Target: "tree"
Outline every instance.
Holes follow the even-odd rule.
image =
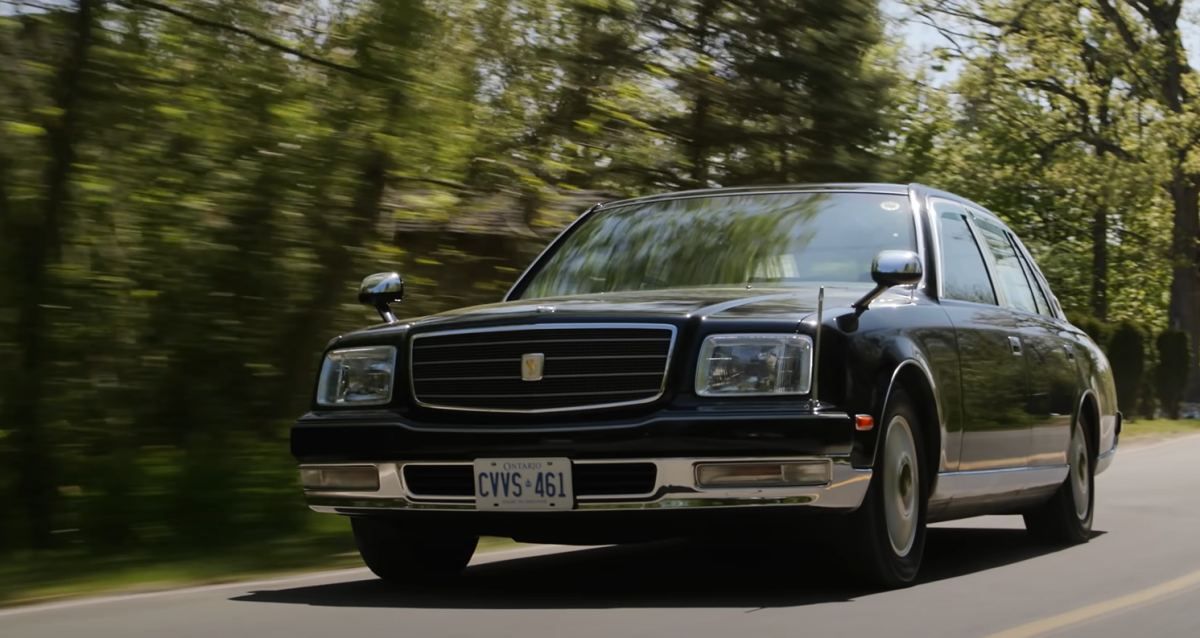
[[[1123,79],[1141,96],[1155,101],[1165,112],[1156,124],[1162,128],[1160,138],[1167,151],[1169,169],[1161,183],[1169,194],[1174,209],[1170,253],[1172,269],[1169,312],[1170,325],[1187,333],[1191,343],[1189,375],[1196,376],[1196,362],[1200,360],[1200,277],[1200,172],[1192,158],[1192,150],[1200,138],[1194,87],[1197,78],[1189,65],[1181,31],[1182,0],[1096,0],[1096,9],[1114,28],[1125,49],[1113,59],[1119,62]]]
[[[628,0],[341,0],[305,3],[270,0],[86,0],[52,3],[0,0],[0,351],[10,365],[0,367],[0,494],[18,507],[0,520],[0,548],[61,544],[98,551],[225,545],[303,528],[304,517],[285,440],[290,420],[310,403],[313,374],[327,337],[372,319],[350,301],[360,273],[393,268],[406,273],[413,295],[403,308],[413,316],[495,298],[554,229],[569,219],[559,202],[598,190],[626,194],[696,183],[867,177],[877,168],[871,151],[884,132],[874,107],[888,98],[886,76],[870,60],[881,29],[875,2],[632,2]],[[508,255],[474,254],[466,238],[411,229],[472,219],[484,218],[488,242],[514,246]]]
[[[1126,320],[1120,324],[1113,333],[1107,351],[1112,367],[1117,394],[1118,404],[1131,418],[1138,413],[1138,396],[1141,385],[1145,360],[1144,337],[1140,327]]]
[[[683,2],[653,2],[647,12],[656,60],[674,93],[670,106],[649,119],[656,128],[669,132],[686,164],[674,182],[694,188],[725,184],[871,179],[879,174],[879,161],[870,151],[885,135],[882,111],[875,106],[886,102],[890,74],[869,64],[869,52],[883,37],[877,4],[868,0],[832,3],[811,0],[752,2],[698,0]]]
[[[0,232],[15,275],[10,281],[16,288],[13,340],[19,347],[0,419],[14,428],[13,458],[9,462],[17,468],[17,487],[32,547],[44,547],[50,544],[56,471],[52,437],[46,426],[42,403],[49,389],[46,365],[50,358],[46,308],[54,304],[54,287],[51,272],[60,259],[67,229],[73,218],[72,196],[79,142],[86,135],[84,119],[94,40],[104,6],[100,0],[78,0],[73,12],[55,11],[24,24],[28,34],[39,28],[52,29],[54,39],[61,38],[61,45],[48,53],[57,63],[57,69],[45,88],[46,96],[28,96],[29,102],[40,101],[43,115],[36,121],[16,121],[17,126],[9,125],[9,133],[40,135],[44,152],[39,185],[30,184],[24,206],[8,200],[0,224]]]
[[[1155,376],[1160,405],[1169,418],[1178,419],[1180,415],[1180,404],[1187,381],[1187,376],[1192,364],[1190,360],[1191,354],[1188,335],[1185,331],[1169,329],[1160,333],[1156,340],[1159,362]]]
[[[937,53],[963,67],[956,80],[948,86],[951,124],[915,108],[904,115],[917,123],[905,136],[917,140],[933,137],[938,154],[932,163],[925,159],[921,174],[941,185],[970,196],[998,212],[1026,239],[1064,306],[1075,314],[1085,312],[1101,320],[1151,317],[1155,328],[1168,323],[1160,311],[1161,296],[1167,293],[1171,228],[1170,200],[1156,181],[1167,171],[1168,157],[1162,146],[1162,132],[1155,128],[1161,113],[1153,100],[1130,92],[1123,76],[1120,36],[1088,0],[1049,3],[1016,1],[996,3],[950,0],[914,1],[916,14],[944,34],[948,45]],[[1130,259],[1138,259],[1138,269],[1111,268]],[[904,171],[905,157],[896,162]]]

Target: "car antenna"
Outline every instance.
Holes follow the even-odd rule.
[[[814,339],[812,372],[810,402],[815,410],[819,402],[818,395],[819,367],[820,361],[819,357],[820,352],[823,318],[823,311],[825,291],[825,286],[820,286],[818,293],[816,316],[816,330]]]

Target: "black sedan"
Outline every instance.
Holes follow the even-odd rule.
[[[379,577],[396,581],[455,574],[467,564],[481,534],[535,542],[607,543],[735,531],[767,534],[798,525],[843,529],[863,577],[885,586],[905,586],[919,573],[928,523],[982,514],[1023,514],[1030,533],[1054,542],[1079,543],[1089,539],[1095,498],[1094,477],[1112,461],[1121,426],[1109,364],[1097,346],[1067,319],[1028,250],[997,216],[963,198],[918,185],[827,184],[685,192],[606,203],[591,208],[550,244],[499,303],[399,321],[389,306],[403,297],[403,282],[394,272],[366,278],[359,299],[378,308],[385,323],[337,338],[326,351],[311,410],[292,429],[292,444],[310,507],[349,516],[364,561]]]

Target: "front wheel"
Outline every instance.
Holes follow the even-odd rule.
[[[883,422],[878,453],[870,486],[863,504],[852,517],[856,543],[850,549],[861,575],[870,582],[886,588],[903,587],[912,584],[916,577],[922,560],[926,533],[927,486],[922,477],[923,460],[922,433],[916,412],[907,394],[902,389],[895,389]]]
[[[367,567],[381,579],[394,583],[412,583],[416,579],[444,579],[459,574],[469,562],[477,546],[479,537],[440,530],[426,530],[409,526],[386,518],[352,517],[351,523],[359,553]]]
[[[1081,417],[1074,426],[1068,450],[1069,475],[1049,501],[1024,515],[1027,530],[1034,537],[1047,542],[1070,545],[1087,542],[1091,536],[1095,495],[1093,458],[1085,432],[1086,421]]]

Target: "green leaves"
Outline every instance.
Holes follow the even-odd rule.
[[[46,134],[45,129],[37,125],[24,122],[10,121],[5,121],[3,124],[4,129],[7,133],[18,136],[29,137],[39,137]]]
[[[367,0],[296,3],[271,0],[137,1],[69,4],[59,11],[0,17],[0,352],[8,361],[37,350],[28,386],[0,367],[0,407],[36,388],[35,415],[0,441],[0,496],[13,494],[13,469],[31,445],[49,454],[57,485],[80,486],[70,500],[46,499],[56,527],[98,526],[107,542],[166,542],[212,527],[176,503],[213,507],[228,522],[255,509],[295,507],[244,468],[287,466],[284,439],[289,419],[307,407],[316,361],[328,337],[376,319],[352,302],[359,275],[392,268],[405,274],[413,292],[402,308],[413,316],[497,299],[554,232],[595,201],[692,185],[886,178],[923,181],[970,195],[1004,215],[1036,252],[1064,306],[1091,313],[1097,272],[1105,273],[1107,315],[1164,327],[1172,227],[1164,177],[1199,124],[1193,106],[1174,112],[1135,93],[1120,34],[1079,7],[1094,1],[982,3],[982,18],[996,22],[1024,11],[1021,30],[958,24],[977,39],[935,54],[955,78],[904,63],[904,52],[886,43],[876,1]],[[76,74],[67,73],[79,6],[94,8],[90,56]],[[44,296],[32,304],[18,266],[45,241],[45,270],[32,271]],[[146,450],[172,472],[149,466],[108,482],[99,475]],[[149,498],[110,526],[101,513],[133,494]],[[0,520],[0,546],[11,546],[24,519]],[[1155,44],[1129,64],[1150,71],[1163,50]],[[219,488],[206,485],[209,462],[229,473]],[[228,466],[218,456],[237,444],[250,456]],[[17,328],[23,317],[36,319],[39,342]],[[268,536],[270,516],[240,529]],[[64,108],[64,86],[74,83],[76,109]],[[1200,162],[1193,148],[1180,167],[1191,172]],[[1190,73],[1183,84],[1193,96],[1200,88]]]
[[[1170,175],[1170,134],[1158,127],[1175,118],[1132,91],[1122,63],[1129,56],[1120,37],[1091,0],[1045,3],[914,0],[910,4],[954,36],[954,46],[933,51],[934,59],[952,61],[962,72],[939,86],[930,86],[927,77],[897,88],[896,133],[887,151],[898,177],[929,182],[975,199],[1004,217],[1030,246],[1063,305],[1072,312],[1092,314],[1104,320],[1132,319],[1160,330],[1167,325],[1165,300],[1169,289],[1172,203],[1164,186]]]

